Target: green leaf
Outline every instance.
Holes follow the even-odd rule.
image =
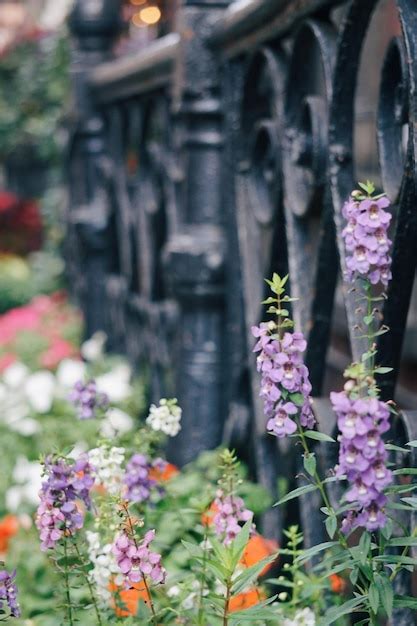
[[[337,519],[335,515],[331,515],[326,519],[325,524],[328,535],[332,540],[337,530]]]
[[[407,454],[411,452],[405,448],[403,448],[394,444],[393,444],[387,443],[389,444],[385,444],[385,446],[386,450],[391,451],[399,452]]]
[[[408,596],[395,596],[394,599],[393,604],[395,608],[406,608],[417,609],[417,598],[412,597]]]
[[[413,440],[409,442],[406,445],[413,447],[417,447],[417,440]]]
[[[376,374],[386,374],[394,370],[390,367],[379,367],[374,370]]]
[[[372,315],[368,315],[363,318],[365,325],[371,325],[374,320],[374,316],[371,314]]]
[[[413,546],[417,546],[417,537],[401,537],[399,538],[393,538],[388,541],[386,545],[390,547],[400,547]]]
[[[236,579],[233,584],[232,591],[234,595],[242,592],[256,580],[259,576],[265,567],[276,560],[279,553],[275,553],[275,554],[265,558],[260,561],[254,565],[244,570]]]
[[[182,544],[187,550],[191,555],[192,557],[197,558],[204,558],[204,551],[199,545],[188,542],[189,541],[182,540],[181,542]]]
[[[328,626],[333,623],[341,617],[350,613],[360,606],[364,604],[365,596],[358,596],[352,599],[351,599],[339,606],[330,608],[326,613],[323,619],[319,622],[319,626]]]
[[[314,546],[306,550],[303,550],[302,554],[298,556],[295,560],[295,562],[299,562],[301,563],[306,561],[310,559],[314,556],[325,550],[329,549],[339,544],[335,541],[328,541]]]
[[[381,533],[383,537],[387,540],[389,540],[392,535],[393,531],[393,524],[392,520],[388,518],[384,526],[381,530]]]
[[[365,531],[362,535],[360,539],[358,547],[360,556],[359,557],[360,563],[365,566],[369,553],[371,545],[371,535]]]
[[[383,554],[385,555],[379,555],[374,557],[373,560],[379,562],[386,564],[401,564],[405,566],[409,565],[415,567],[416,561],[414,558],[401,555]]]
[[[271,304],[275,304],[277,303],[277,299],[272,297],[268,297],[268,298],[262,301],[262,304],[267,305]]]
[[[304,431],[304,435],[309,438],[314,440],[328,442],[336,443],[334,439],[328,435],[325,434],[317,431],[307,430],[308,431]]]
[[[291,401],[298,406],[303,406],[305,399],[302,393],[290,393],[289,396]]]
[[[394,596],[392,585],[388,577],[385,573],[375,573],[375,584],[377,585],[382,605],[389,619],[392,615]]]
[[[230,545],[230,547],[232,554],[231,564],[234,570],[239,562],[248,543],[250,534],[252,528],[253,522],[251,518],[244,525],[233,541]]]
[[[414,509],[417,509],[417,497],[407,497],[405,498],[401,498],[402,501],[409,505]]]
[[[396,475],[417,475],[417,468],[402,468],[394,470],[393,469],[393,474]]]
[[[301,486],[292,491],[287,494],[276,503],[272,506],[279,506],[284,503],[295,498],[299,497],[317,490],[317,486],[312,484]]]
[[[305,470],[312,476],[314,476],[316,471],[316,465],[317,467],[316,459],[314,453],[310,453],[308,456],[304,455],[303,458],[303,462]]]
[[[372,582],[369,587],[368,595],[369,601],[370,606],[374,614],[377,614],[379,605],[379,592],[377,586],[374,582]]]

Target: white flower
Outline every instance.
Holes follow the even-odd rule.
[[[101,605],[107,606],[112,597],[109,588],[111,580],[115,579],[116,584],[122,584],[122,578],[114,555],[112,551],[112,544],[106,544],[101,547],[100,540],[100,536],[97,532],[86,531],[86,535],[88,544],[88,552],[90,560],[94,567],[89,573],[90,580],[95,584],[96,589]]]
[[[96,382],[97,390],[106,394],[111,402],[119,402],[125,399],[131,395],[132,391],[131,384],[130,386],[131,370],[127,364],[122,363],[114,367],[111,371],[96,378]]]
[[[131,416],[117,408],[112,408],[108,410],[105,418],[101,421],[100,432],[101,436],[108,438],[112,438],[117,435],[121,435],[131,431],[134,426],[134,422]]]
[[[167,400],[162,398],[158,406],[152,404],[150,408],[150,413],[146,420],[147,424],[149,424],[153,430],[162,432],[172,437],[177,435],[181,428],[180,420],[181,421],[182,410],[178,405],[176,399]]]
[[[58,384],[66,389],[72,389],[76,382],[84,379],[85,375],[85,364],[81,361],[73,359],[65,359],[60,362],[56,372],[56,376]]]
[[[91,338],[84,342],[81,347],[81,353],[82,357],[88,361],[93,362],[98,360],[103,354],[104,348],[107,338],[106,334],[102,331],[97,331],[99,332],[94,333]]]
[[[125,449],[121,447],[110,447],[104,445],[97,448],[90,450],[88,454],[89,460],[94,469],[94,474],[99,483],[103,485],[110,495],[119,495],[123,482],[124,472],[122,467],[125,457]]]
[[[168,589],[167,593],[168,597],[177,597],[180,595],[181,591],[179,586],[178,585],[174,585]]]
[[[39,502],[38,494],[42,484],[42,467],[40,463],[35,461],[29,461],[25,456],[18,456],[13,472],[13,480],[17,483],[9,488],[6,493],[6,507],[11,512],[16,512],[22,504],[28,504],[31,506],[37,506]]]
[[[51,409],[53,403],[55,386],[55,378],[53,374],[46,370],[41,370],[29,376],[26,381],[24,388],[25,394],[31,406],[36,412],[41,414],[48,413]]]
[[[82,441],[78,441],[74,446],[67,456],[72,459],[76,460],[83,454],[88,450],[88,445],[86,442]]]
[[[316,622],[314,613],[309,608],[305,608],[296,612],[293,619],[284,619],[282,626],[315,626]]]
[[[11,365],[4,370],[3,375],[3,382],[9,387],[16,389],[20,387],[28,376],[29,372],[28,368],[24,364],[17,362]]]
[[[16,421],[9,424],[9,428],[13,431],[18,433],[24,436],[31,436],[40,431],[40,426],[38,422],[34,419],[29,417],[25,417],[27,418],[20,419]]]

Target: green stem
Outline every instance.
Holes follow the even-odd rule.
[[[226,587],[226,595],[224,608],[223,617],[223,623],[222,621],[223,626],[228,626],[229,620],[229,606],[231,595],[231,582],[230,578],[227,582]]]
[[[67,610],[69,626],[74,626],[72,606],[71,599],[69,579],[69,571],[67,562],[68,556],[67,543],[67,539],[65,536],[64,541],[64,562],[65,560],[64,569],[64,576],[65,588],[67,604]]]
[[[92,603],[96,614],[98,626],[103,626],[103,624],[98,606],[97,600],[95,595],[94,590],[88,575],[83,572],[82,575],[88,587]],[[75,539],[73,543],[77,556],[80,562],[82,566],[82,557]]]
[[[204,587],[205,580],[207,567],[207,558],[208,554],[207,547],[208,534],[207,527],[205,527],[203,542],[204,542],[203,559],[202,570],[201,574],[199,595],[198,608],[198,626],[204,626],[205,622],[204,610],[203,609]]]

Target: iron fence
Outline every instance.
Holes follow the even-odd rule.
[[[290,274],[290,293],[300,299],[292,308],[297,327],[308,336],[307,363],[310,370],[319,429],[334,435],[336,422],[327,399],[329,384],[341,383],[335,372],[346,347],[345,329],[354,327],[357,314],[353,295],[343,288],[339,276],[344,263],[341,207],[361,175],[371,176],[390,196],[394,211],[393,275],[383,313],[391,332],[379,338],[381,363],[395,368],[381,383],[385,399],[394,396],[405,335],[413,340],[413,306],[407,327],[417,259],[416,163],[417,79],[417,14],[414,1],[249,0],[229,3],[225,0],[183,0],[178,13],[178,31],[157,40],[137,55],[110,61],[111,46],[117,34],[117,0],[78,1],[72,15],[75,115],[69,161],[71,195],[68,244],[72,280],[86,313],[88,333],[104,327],[113,348],[127,353],[134,364],[148,368],[153,398],[176,393],[184,412],[183,428],[170,454],[175,462],[185,463],[202,450],[226,440],[240,451],[259,481],[276,494],[277,483],[297,474],[294,452],[288,444],[267,436],[252,352],[251,326],[260,320],[265,277],[273,271]],[[308,544],[322,540],[315,499],[302,500],[299,511]],[[392,430],[397,442],[417,439],[416,413],[403,411]],[[264,532],[276,537],[291,512],[274,509],[264,519]],[[346,342],[355,358],[362,348],[352,331]],[[324,468],[336,462],[317,444],[317,451]],[[412,624],[412,615],[404,610],[394,623]],[[402,394],[412,409],[416,395]]]

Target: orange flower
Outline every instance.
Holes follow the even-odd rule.
[[[266,599],[264,592],[257,588],[252,588],[245,592],[232,597],[229,602],[229,611],[232,612],[241,610],[249,608],[256,605],[260,602]]]
[[[336,593],[342,593],[346,590],[346,586],[347,586],[346,582],[342,577],[337,575],[338,574],[333,574],[329,576],[331,590]]]
[[[0,522],[0,553],[6,553],[8,548],[10,539],[18,532],[19,526],[18,518],[13,515],[6,515]]]
[[[251,567],[263,559],[274,554],[278,550],[279,546],[275,540],[267,539],[261,535],[256,533],[251,536],[241,559],[241,564],[247,567]],[[273,562],[265,566],[265,567],[260,574],[260,576],[264,575],[272,568],[274,563]]]
[[[201,521],[204,526],[211,526],[213,522],[213,518],[214,516],[218,511],[219,510],[217,505],[216,505],[214,501],[213,501],[208,509],[203,513],[201,517]]]
[[[164,468],[165,469],[152,468],[149,473],[150,478],[159,482],[165,482],[179,474],[179,469],[173,464],[167,463]]]
[[[142,580],[142,582],[133,585],[131,588],[127,589],[122,588],[113,583],[110,584],[110,590],[114,595],[115,600],[113,601],[112,606],[117,616],[120,617],[136,616],[138,609],[140,600],[143,600],[147,604],[149,600],[149,595]],[[121,604],[124,608],[116,605]]]

